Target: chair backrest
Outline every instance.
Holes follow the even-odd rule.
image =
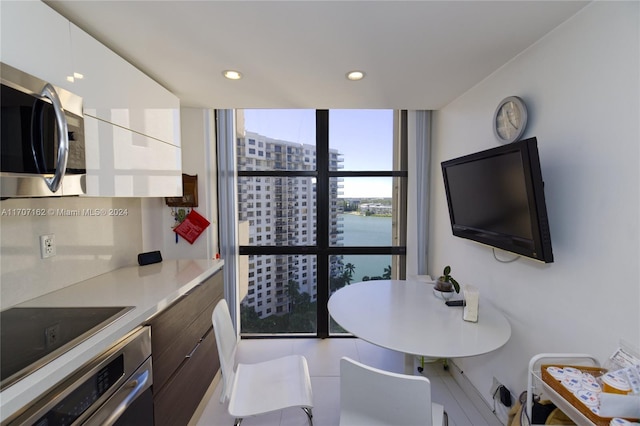
[[[401,426],[432,425],[432,409],[430,380],[423,376],[414,376],[395,373],[382,370],[365,365],[343,356],[340,367],[340,426],[363,426],[386,425]]]
[[[233,382],[236,351],[239,338],[233,327],[229,310],[226,300],[222,299],[217,304],[212,314],[212,320],[221,368],[224,394],[222,399],[225,400],[229,397]]]

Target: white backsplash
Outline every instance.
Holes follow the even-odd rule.
[[[124,266],[137,263],[137,254],[142,251],[141,202],[139,198],[98,198],[64,197],[58,198],[11,199],[0,201],[0,309],[4,309],[22,302]],[[41,260],[39,237],[46,234],[55,234],[56,256]]]

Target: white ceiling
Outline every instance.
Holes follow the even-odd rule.
[[[222,108],[376,108],[439,109],[471,88],[574,14],[589,2],[579,1],[393,1],[99,1],[55,0],[46,3],[179,96],[183,106]],[[224,69],[237,69],[245,75],[241,81],[228,81],[221,75]],[[344,76],[351,69],[365,70],[366,79],[351,83]]]

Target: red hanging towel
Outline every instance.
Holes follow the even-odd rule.
[[[174,232],[186,239],[191,245],[200,235],[210,224],[205,218],[192,209],[185,219],[181,224],[174,228]]]

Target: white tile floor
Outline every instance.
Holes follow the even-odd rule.
[[[381,348],[358,339],[350,338],[335,339],[263,339],[241,340],[238,352],[238,361],[248,363],[294,353],[304,355],[308,361],[314,396],[314,426],[335,426],[339,424],[339,361],[342,356],[347,356],[363,363],[387,370],[402,373],[404,368],[404,356],[399,353]],[[501,422],[483,402],[478,403],[478,398],[466,395],[450,374],[443,370],[441,363],[426,364],[424,374],[431,380],[433,401],[444,405],[449,417],[449,426],[500,426]],[[192,419],[192,424],[198,426],[220,426],[233,425],[233,419],[228,415],[225,404],[219,403],[221,385],[219,385],[207,395],[206,406],[198,419]],[[308,424],[306,415],[299,409],[290,409],[280,412],[244,419],[241,425],[282,426],[303,426]]]

